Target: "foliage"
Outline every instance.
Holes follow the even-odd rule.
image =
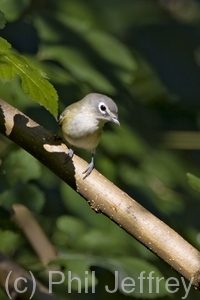
[[[199,130],[199,81],[200,77],[199,62],[199,1],[185,1],[177,6],[170,4],[175,1],[155,1],[143,0],[107,1],[61,0],[54,1],[8,0],[0,2],[0,26],[1,30],[0,47],[0,91],[0,97],[7,101],[53,132],[60,134],[55,120],[51,115],[57,116],[57,93],[59,97],[59,108],[61,112],[66,105],[80,99],[89,92],[97,92],[107,94],[115,100],[119,107],[120,128],[110,125],[106,126],[102,140],[97,150],[96,161],[96,168],[131,196],[177,231],[199,249],[199,179],[200,175],[199,160],[199,147],[191,132]],[[128,299],[121,291],[114,294],[105,293],[104,285],[114,286],[113,271],[118,270],[122,281],[125,276],[137,279],[141,271],[155,271],[154,276],[168,278],[173,276],[180,279],[174,271],[110,220],[92,211],[87,203],[35,159],[1,136],[0,141],[0,170],[0,249],[29,270],[34,270],[40,279],[46,282],[46,278],[42,277],[39,260],[26,239],[10,218],[13,203],[22,203],[30,209],[59,253],[58,259],[51,264],[61,265],[67,277],[67,270],[72,270],[74,275],[83,279],[87,270],[89,285],[91,285],[91,271],[95,270],[96,293],[78,294],[75,282],[70,299]],[[137,289],[129,295],[133,298],[170,299],[171,294],[166,291],[163,280],[159,293],[149,293],[148,282],[145,282],[143,295]],[[66,299],[67,285],[56,286],[55,293],[62,299]],[[180,133],[185,131],[189,134],[182,147]],[[178,134],[176,140],[165,138],[170,131]],[[191,289],[187,299],[194,299],[198,292]],[[181,287],[174,297],[181,298],[185,293]],[[88,155],[83,151],[77,150],[78,154],[87,159]],[[42,105],[30,101],[29,97]],[[42,106],[46,107],[50,112],[45,111]]]
[[[45,107],[56,117],[57,115],[57,96],[56,92],[46,79],[45,80],[46,75],[32,64],[27,58],[17,54],[10,52],[11,45],[4,39],[0,38],[0,80],[4,82],[11,81],[14,79],[15,75],[19,75],[20,76],[22,88],[27,95],[41,104]]]
[[[191,186],[193,188],[198,191],[200,191],[200,179],[197,177],[193,175],[188,173],[187,175],[189,183]]]

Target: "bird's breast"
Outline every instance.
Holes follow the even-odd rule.
[[[70,134],[62,133],[64,134],[64,138],[68,141],[70,145],[80,148],[90,151],[94,150],[98,145],[101,137],[102,129],[97,131],[96,131],[91,134],[86,134],[77,136],[74,136]]]
[[[73,117],[69,115],[68,117],[66,114],[66,117],[62,125],[62,129],[64,137],[71,145],[80,148],[91,151],[95,149],[97,146],[100,140],[103,129],[103,124],[100,124],[98,120],[95,119],[88,115],[82,114],[77,114],[77,115]]]

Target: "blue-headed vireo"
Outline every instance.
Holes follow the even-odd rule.
[[[87,150],[91,151],[92,155],[91,161],[87,168],[83,173],[85,174],[84,178],[88,176],[92,171],[94,167],[94,160],[95,150],[99,143],[103,129],[105,123],[110,121],[120,126],[118,119],[118,110],[117,106],[114,101],[110,98],[104,95],[96,93],[92,93],[87,95],[81,100],[70,105],[61,113],[58,123],[61,126],[63,135],[66,140],[70,145]],[[68,154],[71,159],[74,153],[71,147]]]

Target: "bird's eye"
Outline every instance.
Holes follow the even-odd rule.
[[[102,102],[99,103],[99,108],[100,112],[104,115],[106,115],[107,111],[107,106]]]
[[[106,106],[102,104],[100,107],[101,111],[106,111]]]
[[[108,110],[108,109],[106,105],[105,106],[104,102],[100,102],[98,106],[99,110],[101,113],[101,114],[105,116],[106,114],[107,116]]]

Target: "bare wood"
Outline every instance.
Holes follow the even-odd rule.
[[[37,254],[42,263],[47,263],[52,260],[55,260],[57,257],[56,251],[55,249],[46,236],[42,229],[37,222],[30,211],[24,205],[18,204],[14,204],[16,205],[13,205],[14,214],[12,217],[12,219],[23,232],[27,238]]]
[[[83,172],[88,164],[74,154],[73,160],[67,160],[68,149],[65,144],[51,133],[8,104],[0,99],[0,132],[24,149],[30,153],[45,165],[87,200],[90,205],[95,211],[103,213],[161,258],[186,278],[191,281],[195,287],[200,288],[200,253],[177,233],[149,212],[132,198],[118,188],[101,174],[94,169],[90,176],[83,180]]]

